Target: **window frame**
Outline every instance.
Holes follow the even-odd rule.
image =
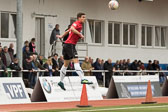
[[[89,23],[89,21],[93,21],[93,25],[94,29],[93,27],[94,31],[92,31],[94,32],[90,32],[92,42],[87,44],[91,45],[103,45],[103,40],[104,42],[103,37],[104,32],[103,34],[104,26],[103,28],[104,22],[103,20],[89,19],[87,19],[88,23],[90,25]],[[95,24],[96,22],[100,22],[101,26],[100,31],[101,29],[101,33],[100,36],[101,34],[100,39],[101,42],[99,43],[95,43],[95,38],[96,40],[95,35],[96,27],[95,29],[96,25]],[[93,41],[92,38],[92,34],[93,33]],[[89,26],[89,28],[90,30],[90,26]]]
[[[165,43],[165,46],[162,46],[162,28],[165,28],[165,31],[166,35],[167,35],[167,31],[168,27],[164,26],[161,26],[157,25],[155,26],[154,27],[154,31],[155,29],[154,36],[154,42],[155,40],[154,44],[154,48],[166,48],[166,41],[167,39],[166,38],[167,36],[165,36],[165,41],[164,39]],[[160,36],[159,39],[159,45],[157,47],[156,42],[156,28],[158,27],[160,31],[159,36]]]
[[[135,23],[123,23],[122,28],[122,34],[123,32],[122,37],[122,46],[135,47],[137,46],[137,37],[136,39],[137,35],[137,29],[138,25]],[[128,44],[124,44],[124,25],[128,25]],[[135,30],[134,28],[135,32],[133,33],[135,33],[134,37],[134,41],[135,45],[131,45],[131,32],[130,34],[131,30],[131,25],[135,26]]]
[[[111,46],[121,46],[121,24],[123,23],[114,21],[108,21],[108,45]],[[114,28],[115,24],[119,24],[119,31],[120,29],[119,34],[120,34],[119,37],[119,44],[115,44],[114,41],[115,41],[114,38],[115,40],[114,35],[114,30],[115,26]],[[112,40],[111,38],[112,42],[111,44],[109,44],[109,23],[112,24],[112,38],[111,36]]]
[[[153,48],[154,46],[153,45],[153,40],[154,42],[153,38],[154,40],[153,36],[154,30],[153,29],[153,25],[144,25],[144,23],[141,27],[141,47],[144,48]],[[147,28],[150,27],[151,29],[151,46],[148,46],[147,43]],[[142,27],[145,27],[145,45],[142,45],[142,40],[143,42],[142,37]]]
[[[154,48],[158,49],[156,48],[161,49],[167,49],[167,44],[166,44],[168,32],[168,26],[153,25],[143,24],[142,23],[141,30],[141,47],[144,48]],[[161,46],[161,43],[159,43],[159,46],[156,46],[156,42],[155,44],[156,40],[156,27],[160,27],[160,35],[161,33],[161,28],[166,28],[165,33],[166,34],[165,39],[165,46]],[[152,31],[151,33],[152,35],[151,40],[152,38],[151,42],[152,40],[151,44],[153,44],[151,46],[147,46],[147,27],[151,27]],[[142,27],[145,27],[145,45],[142,45],[142,40],[143,42],[142,37]],[[160,42],[162,41],[160,40],[159,40]],[[160,38],[161,40],[161,37]]]
[[[124,22],[112,21],[108,21],[108,46],[113,46],[128,47],[137,47],[137,37],[136,39],[138,32],[137,34],[138,24],[136,23],[130,23]],[[114,38],[114,32],[115,34],[114,29],[114,24],[119,24],[120,28],[118,29],[120,30],[119,33],[120,34],[119,37],[119,44],[115,44],[114,41],[115,41]],[[130,43],[130,37],[131,39],[130,34],[130,27],[131,25],[135,25],[135,39],[134,37],[135,41],[135,45],[130,45],[131,41]],[[125,24],[128,25],[128,45],[124,44],[124,41],[123,43],[124,39],[124,29],[123,29]],[[109,34],[109,24],[112,24],[112,29],[111,27],[112,31],[112,35],[111,33],[112,37],[111,36],[112,40],[111,38],[112,42],[111,44],[109,41],[109,37],[110,39]]]
[[[16,12],[9,12],[9,11],[0,11],[0,40],[7,40],[7,39],[12,39],[13,40],[13,39],[16,40],[16,34],[15,34],[15,37],[13,37],[10,35],[10,32],[11,30],[10,30],[10,27],[11,27],[10,17],[12,17],[12,15],[15,15],[17,19],[17,15]],[[1,32],[1,26],[2,24],[1,24],[1,17],[3,16],[1,15],[2,13],[8,14],[8,37],[6,38],[5,37],[2,37],[2,34],[1,33],[3,33]],[[16,31],[16,27],[14,26],[14,30]],[[13,19],[13,18],[12,18]],[[16,22],[16,21],[15,21]],[[16,33],[16,32],[15,33]]]

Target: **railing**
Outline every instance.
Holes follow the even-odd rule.
[[[158,71],[154,70],[156,71],[152,70],[141,70],[137,71],[133,70],[119,70],[111,71],[111,72],[107,70],[83,70],[83,72],[88,72],[92,73],[97,72],[102,72],[103,80],[103,86],[105,86],[105,73],[108,72],[112,73],[112,74],[114,77],[116,72],[117,73],[123,74],[119,76],[125,76],[125,73],[140,73],[137,75],[145,75],[143,74],[147,75],[151,75],[148,73],[155,73],[155,75],[158,75],[160,73],[168,73],[168,70],[160,70]],[[25,72],[29,72],[31,71],[29,70],[23,70],[19,71],[13,70],[6,70],[6,71],[14,73],[12,72],[21,72],[19,73]],[[31,72],[49,72],[46,70],[33,70]],[[76,72],[76,70],[67,70],[67,72]],[[0,72],[4,72],[4,70],[0,70]],[[39,76],[39,75],[38,73],[37,76],[37,80]],[[12,75],[11,73],[11,77],[14,77]],[[21,78],[23,75],[22,73]]]

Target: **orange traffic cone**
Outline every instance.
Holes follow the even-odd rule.
[[[86,87],[86,84],[83,84],[83,86],[80,100],[80,105],[77,105],[77,107],[91,107],[91,105],[88,105],[88,99]]]
[[[142,102],[142,104],[149,104],[158,103],[154,101],[153,102],[152,94],[151,83],[149,79],[147,87],[146,96],[145,102]]]

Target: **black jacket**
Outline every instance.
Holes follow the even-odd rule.
[[[55,42],[53,41],[57,41],[57,39],[56,35],[60,35],[60,30],[56,30],[56,29],[55,27],[52,31],[50,38],[50,45],[51,45]]]
[[[13,72],[13,77],[18,77],[19,75],[18,71],[22,70],[21,69],[18,63],[14,63],[12,62],[9,67],[11,68],[9,69],[16,70],[18,72]]]

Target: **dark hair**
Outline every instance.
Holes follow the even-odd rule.
[[[58,56],[58,54],[56,53],[54,53],[53,56]]]
[[[24,43],[25,44],[30,42],[26,40]]]
[[[32,38],[31,41],[35,41],[35,38]]]
[[[59,26],[59,24],[56,24],[55,27]]]
[[[85,13],[81,13],[81,12],[77,14],[77,19],[81,17],[83,15],[87,15]]]

